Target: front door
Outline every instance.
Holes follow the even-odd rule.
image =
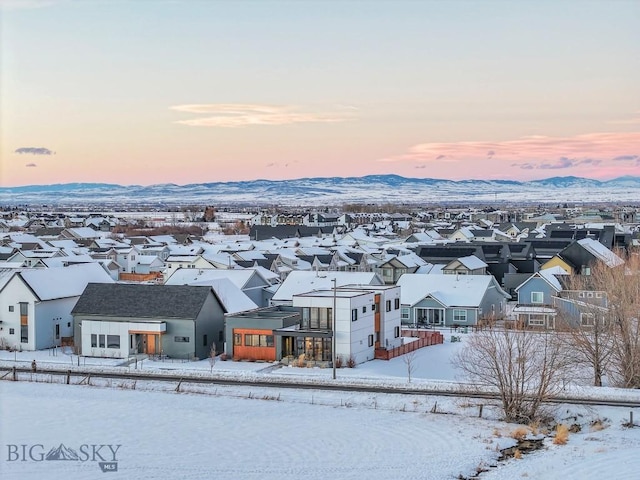
[[[145,353],[149,355],[155,355],[156,353],[156,340],[157,336],[153,334],[147,334],[146,337],[146,349]]]

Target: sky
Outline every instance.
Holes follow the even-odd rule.
[[[130,184],[191,183],[224,181],[392,174],[420,178],[525,180],[573,175],[603,180],[640,172],[640,0],[373,1],[337,0],[316,1],[74,0],[0,0],[0,186],[85,182]]]

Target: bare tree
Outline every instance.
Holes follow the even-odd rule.
[[[539,418],[541,407],[544,402],[559,392],[562,388],[563,362],[562,348],[555,334],[545,331],[498,329],[494,328],[470,336],[463,349],[454,356],[453,364],[467,375],[469,380],[481,388],[493,390],[499,394],[505,421],[527,423]]]
[[[412,383],[411,382],[412,375],[416,368],[415,360],[416,358],[416,351],[414,350],[403,355],[403,362],[406,366],[408,379],[408,383]]]
[[[614,351],[614,332],[613,325],[609,318],[606,306],[606,292],[600,291],[594,291],[591,276],[577,275],[569,278],[561,295],[555,302],[558,313],[556,320],[556,327],[559,339],[563,344],[566,357],[571,364],[577,368],[577,376],[585,368],[589,370],[594,386],[602,386],[603,378],[609,369]]]
[[[604,265],[599,265],[591,269],[591,276],[596,289],[607,291],[607,311],[606,320],[611,324],[613,331],[613,350],[608,372],[613,385],[624,388],[640,388],[640,257],[637,253],[629,256],[624,265],[611,268]]]

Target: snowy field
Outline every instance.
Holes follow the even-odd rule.
[[[624,428],[630,412],[629,408],[554,406],[552,413],[559,422],[580,425],[582,431],[570,435],[567,445],[554,445],[547,436],[543,450],[498,463],[499,450],[516,444],[511,435],[519,426],[500,422],[500,410],[486,403],[482,420],[478,416],[478,401],[460,398],[234,386],[230,387],[184,383],[177,393],[175,383],[139,381],[133,391],[133,381],[91,379],[92,386],[28,382],[63,382],[65,377],[23,374],[20,382],[0,381],[0,479],[102,479],[101,461],[104,469],[113,468],[114,457],[118,472],[108,471],[106,478],[173,479],[227,478],[232,479],[451,479],[471,477],[482,468],[480,479],[625,479],[640,478],[640,428]],[[212,370],[208,359],[197,362],[144,362],[123,367],[121,359],[80,359],[81,369],[130,370],[203,376],[253,376],[298,382],[331,382],[331,369],[278,367],[269,363],[217,361]],[[467,334],[460,343],[450,343],[450,334],[445,331],[446,343],[417,350],[412,385],[417,388],[439,388],[462,379],[449,360],[464,345]],[[407,385],[407,367],[401,357],[388,361],[370,361],[353,369],[338,369],[338,382],[384,385]],[[1,365],[28,364],[34,359],[41,365],[65,370],[77,368],[77,355],[47,352],[0,352]],[[640,400],[640,391],[575,386],[581,395]],[[39,460],[52,451],[71,460]],[[604,428],[590,426],[599,418]],[[638,425],[640,409],[633,410]]]
[[[640,428],[628,429],[621,427],[628,410],[611,408],[592,409],[559,407],[558,413],[573,416],[566,421],[582,424],[583,432],[571,435],[566,445],[553,445],[549,438],[543,450],[504,462],[497,462],[498,450],[515,444],[510,435],[519,426],[475,418],[475,409],[458,400],[431,398],[409,398],[399,395],[346,394],[334,392],[288,391],[276,398],[273,391],[230,387],[185,386],[182,392],[161,391],[166,385],[149,386],[153,391],[130,390],[122,385],[85,386],[1,381],[0,386],[0,407],[2,412],[0,478],[20,480],[102,478],[99,461],[117,462],[117,472],[108,472],[107,478],[169,479],[176,478],[193,479],[214,478],[275,480],[284,478],[327,479],[449,479],[473,475],[480,466],[489,470],[479,478],[494,479],[532,478],[537,479],[600,479],[606,475],[613,479],[636,478],[639,467]],[[36,460],[61,444],[77,453],[88,452],[86,460]],[[590,431],[589,424],[594,418],[607,418],[604,430]],[[441,402],[437,413],[429,413],[435,401]],[[92,445],[98,445],[98,455],[92,458]],[[26,445],[26,461],[22,461],[22,445]]]

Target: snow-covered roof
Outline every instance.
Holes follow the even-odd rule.
[[[194,262],[201,258],[199,255],[171,255],[165,260],[168,262]]]
[[[294,295],[307,292],[314,290],[324,290],[333,288],[333,280],[335,277],[337,286],[342,286],[352,284],[375,285],[383,285],[384,283],[376,273],[370,272],[350,272],[328,271],[319,272],[297,271],[291,271],[280,286],[272,299],[274,302],[291,301]]]
[[[104,236],[104,234],[100,233],[89,227],[78,227],[74,228],[68,228],[67,231],[71,233],[74,237],[78,238],[89,239],[95,239]]]
[[[534,306],[526,305],[528,306],[517,306],[513,308],[513,313],[532,313],[536,314],[538,313],[553,314],[557,313],[555,308],[550,307]]]
[[[458,261],[465,267],[470,270],[474,270],[488,267],[486,263],[474,255],[470,255],[468,256],[458,258]]]
[[[467,275],[405,274],[400,277],[397,283],[401,288],[401,304],[412,306],[424,299],[428,294],[446,306],[462,306],[477,307],[490,287],[494,287],[508,298],[508,294],[503,291],[491,275]]]
[[[252,269],[196,269],[180,268],[165,282],[168,285],[190,285],[203,284],[205,281],[208,285],[210,281],[222,278],[226,278],[239,288],[244,288],[252,277],[256,272]]]
[[[22,271],[18,274],[41,301],[80,296],[88,283],[114,283],[113,280],[98,263],[87,263],[68,267],[37,269],[29,269]]]
[[[592,238],[588,237],[578,240],[578,243],[590,253],[603,262],[609,267],[615,267],[623,264],[625,262],[614,253],[602,244]]]
[[[280,279],[279,275],[261,266],[256,266],[249,269],[254,270],[267,281],[271,283]]]
[[[162,263],[158,256],[154,255],[138,255],[136,258],[138,264],[143,265],[150,265],[155,261],[159,261]]]
[[[48,243],[55,248],[62,249],[70,249],[68,250],[80,248],[79,247],[79,246],[74,240],[70,239],[64,239],[62,240],[49,240]]]
[[[234,256],[240,260],[248,261],[253,260],[260,260],[266,258],[262,252],[253,250],[247,250],[245,251],[239,251],[235,252]]]
[[[152,241],[168,245],[172,244],[176,244],[178,243],[176,239],[171,235],[157,235],[153,236],[149,236],[149,237]]]
[[[50,268],[55,268],[62,267],[74,264],[89,263],[95,263],[95,259],[88,255],[69,255],[69,256],[49,258],[45,259],[41,259],[43,264]]]
[[[212,287],[227,313],[236,313],[259,308],[243,291],[228,278],[209,278],[209,279],[191,283],[189,285],[199,286],[204,285]]]
[[[555,266],[550,268],[541,270],[538,273],[554,287],[557,291],[561,291],[562,287],[560,283],[556,277],[556,275],[567,275],[568,273],[563,269],[559,266]]]

